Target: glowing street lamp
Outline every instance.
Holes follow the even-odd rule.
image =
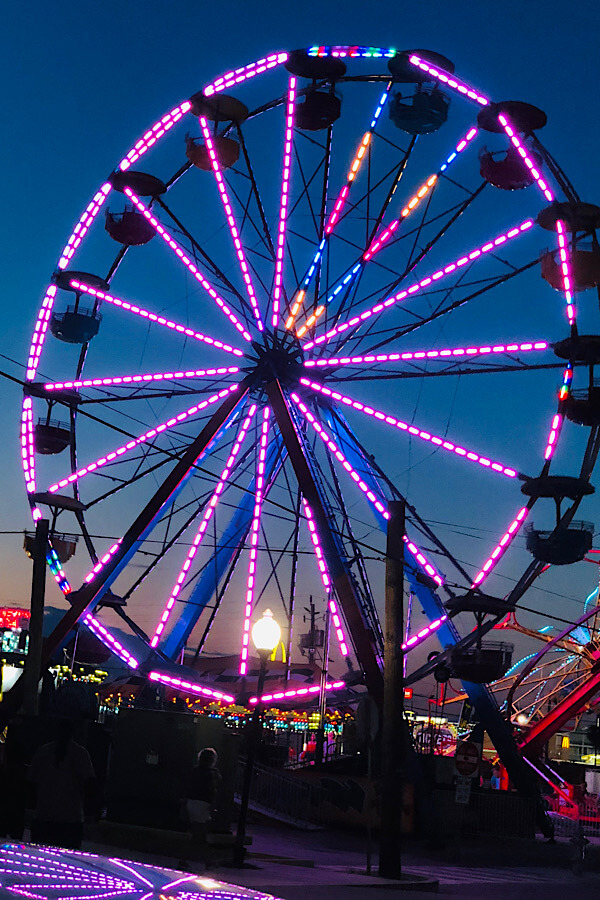
[[[281,637],[281,630],[270,609],[266,609],[260,619],[253,624],[251,631],[252,641],[258,653],[260,660],[260,665],[257,689],[257,701],[253,713],[248,734],[246,762],[234,851],[233,860],[235,866],[242,867],[244,862],[245,850],[244,844],[251,783],[256,753],[260,738],[262,726],[261,716],[262,710],[260,699],[263,693],[268,661],[270,656],[278,645]]]

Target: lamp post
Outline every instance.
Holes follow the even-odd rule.
[[[252,640],[260,659],[260,665],[257,689],[257,701],[253,712],[248,735],[246,761],[240,807],[233,858],[234,866],[243,867],[245,851],[244,843],[251,783],[256,753],[260,738],[262,728],[261,715],[262,711],[261,696],[263,692],[268,660],[272,653],[279,643],[281,635],[281,629],[273,617],[271,610],[267,609],[260,620],[253,625],[251,632]]]

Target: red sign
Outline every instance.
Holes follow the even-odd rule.
[[[479,770],[481,754],[481,749],[479,745],[471,741],[464,741],[457,745],[455,756],[455,767],[460,776],[471,777],[477,774]]]
[[[413,689],[411,688],[404,688],[404,699],[412,699],[413,695]]]

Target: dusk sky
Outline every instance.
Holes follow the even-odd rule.
[[[586,201],[600,204],[598,89],[600,82],[600,7],[592,0],[569,5],[537,0],[475,3],[469,0],[398,3],[371,1],[280,3],[234,0],[222,5],[194,0],[123,0],[30,2],[5,5],[2,12],[4,101],[2,158],[4,211],[1,223],[4,279],[0,368],[22,379],[35,317],[60,252],[83,208],[136,139],[160,116],[219,75],[274,51],[320,44],[359,44],[403,49],[430,48],[452,59],[461,78],[495,99],[523,99],[545,110],[549,121],[540,137]],[[5,428],[1,460],[0,559],[3,574],[0,604],[28,604],[31,565],[22,551],[22,530],[31,526],[19,458],[18,432],[21,396],[19,387],[3,379],[0,403]],[[537,403],[542,383],[521,381],[513,374],[509,385],[512,422],[505,399],[484,392],[472,401],[473,421],[457,406],[458,437],[463,418],[478,447],[518,466],[531,449],[520,445],[520,427],[534,415],[546,429],[556,396],[547,390],[541,407]],[[521,502],[518,492],[497,501],[502,513],[490,524],[485,510],[496,507],[494,493],[473,505],[459,488],[439,509],[439,519],[458,532],[473,529],[463,551],[467,564],[477,566]],[[532,591],[525,605],[575,619],[586,596],[598,581],[597,567],[585,563],[546,575],[542,589]],[[567,335],[560,300],[536,274],[521,302],[535,304],[535,313],[525,318],[528,334],[505,329],[498,339],[559,339]],[[428,483],[416,491],[429,500],[429,479],[418,464],[412,472],[392,462],[391,473],[403,491],[422,478]],[[600,322],[594,290],[581,297],[587,331],[598,333]],[[488,209],[482,216],[481,229],[468,228],[469,247],[498,231]],[[497,402],[504,423],[501,433],[491,428],[493,448],[486,444],[486,417]],[[584,504],[578,517],[600,523],[600,505],[596,497]],[[578,441],[568,437],[559,470],[570,475],[570,447],[575,455]],[[546,321],[537,291],[555,304]],[[60,595],[49,582],[48,603],[60,602]],[[522,537],[520,546],[521,572],[528,560]],[[502,595],[510,584],[497,581],[495,591]],[[493,315],[491,328],[500,330],[501,316]],[[446,479],[445,463],[435,477]],[[436,520],[435,509],[428,509],[429,520]],[[524,207],[523,218],[536,212]]]

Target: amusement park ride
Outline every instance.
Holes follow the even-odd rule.
[[[33,334],[22,411],[22,460],[33,521],[50,518],[48,563],[70,607],[46,643],[47,657],[57,650],[78,620],[132,669],[158,684],[225,701],[234,697],[196,681],[193,667],[179,664],[192,637],[201,652],[213,628],[239,644],[240,675],[247,675],[249,625],[264,594],[284,606],[290,652],[296,602],[317,589],[311,564],[329,601],[333,649],[357,665],[373,698],[381,700],[383,638],[371,585],[378,540],[363,518],[368,509],[385,535],[388,500],[406,499],[405,578],[430,622],[406,640],[406,654],[437,638],[443,651],[406,675],[409,686],[431,674],[458,677],[518,788],[531,791],[531,766],[551,733],[592,703],[600,685],[600,656],[596,596],[578,623],[557,634],[526,628],[543,646],[515,677],[507,644],[482,639],[498,626],[519,628],[514,610],[545,569],[575,563],[591,554],[593,526],[574,519],[582,500],[595,491],[590,481],[600,446],[600,334],[577,295],[600,284],[599,207],[583,201],[538,136],[547,115],[524,101],[494,101],[459,78],[451,61],[433,52],[345,46],[276,53],[223,75],[170,110],[142,135],[94,194],[65,245],[43,299]],[[498,536],[474,571],[430,524],[460,499]],[[406,463],[429,473],[405,499],[384,469],[397,471]],[[458,382],[469,396],[458,418],[471,439],[447,436]],[[554,453],[574,428],[569,444],[569,475],[554,472]],[[89,572],[68,557],[78,535],[88,551]],[[534,528],[530,515],[549,506],[554,512],[549,528]],[[525,532],[530,561],[520,570],[514,540]],[[511,722],[520,714],[529,724],[517,746]],[[514,396],[516,372],[534,386]],[[284,688],[264,699],[288,701],[295,693]],[[500,569],[514,584],[506,595],[501,594]],[[422,426],[411,414],[418,400],[424,410]],[[495,458],[504,446],[511,462]]]

